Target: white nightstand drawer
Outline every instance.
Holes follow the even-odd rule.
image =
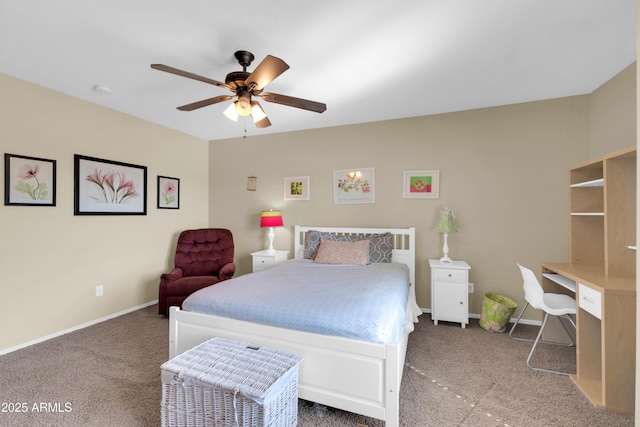
[[[287,260],[288,256],[288,251],[273,250],[273,251],[268,250],[265,250],[252,253],[252,260],[253,272],[257,272],[276,265]]]
[[[578,292],[579,300],[579,307],[583,309],[599,319],[602,319],[602,314],[601,293],[579,282]]]
[[[276,258],[272,257],[254,256],[253,259],[254,266],[271,266],[275,264],[275,259]]]
[[[467,270],[453,269],[442,268],[438,268],[433,270],[433,281],[436,282],[462,283],[467,283]]]

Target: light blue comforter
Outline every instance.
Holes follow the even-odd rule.
[[[400,263],[375,263],[363,266],[355,265],[336,265],[318,264],[306,259],[293,259],[256,273],[248,274],[224,281],[200,290],[188,297],[183,304],[183,310],[215,315],[280,327],[327,335],[338,336],[378,343],[396,343],[401,340],[405,327],[411,320],[407,318],[406,310],[409,293],[408,267]]]

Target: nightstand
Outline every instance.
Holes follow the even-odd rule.
[[[442,263],[436,259],[430,259],[429,261],[431,276],[431,316],[436,326],[439,320],[461,323],[463,330],[469,322],[468,309],[468,289],[469,283],[468,276],[470,267],[465,261],[454,261],[451,263]]]
[[[253,261],[253,273],[273,266],[277,264],[287,260],[288,256],[288,251],[272,250],[264,250],[252,253]]]

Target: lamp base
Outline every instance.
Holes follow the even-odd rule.
[[[269,246],[268,251],[272,253],[275,253],[275,250],[273,244],[274,238],[275,236],[273,227],[269,227],[268,237],[269,239]]]
[[[443,250],[444,254],[442,258],[440,258],[440,263],[443,264],[450,264],[453,262],[451,258],[449,258],[448,254],[449,250],[448,243],[448,233],[445,232],[444,234],[443,232],[444,238]]]

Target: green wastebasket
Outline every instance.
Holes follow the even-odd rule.
[[[484,295],[482,312],[479,323],[480,327],[488,331],[495,332],[503,332],[506,330],[506,326],[509,320],[517,308],[517,303],[506,297],[492,292],[489,292]]]

